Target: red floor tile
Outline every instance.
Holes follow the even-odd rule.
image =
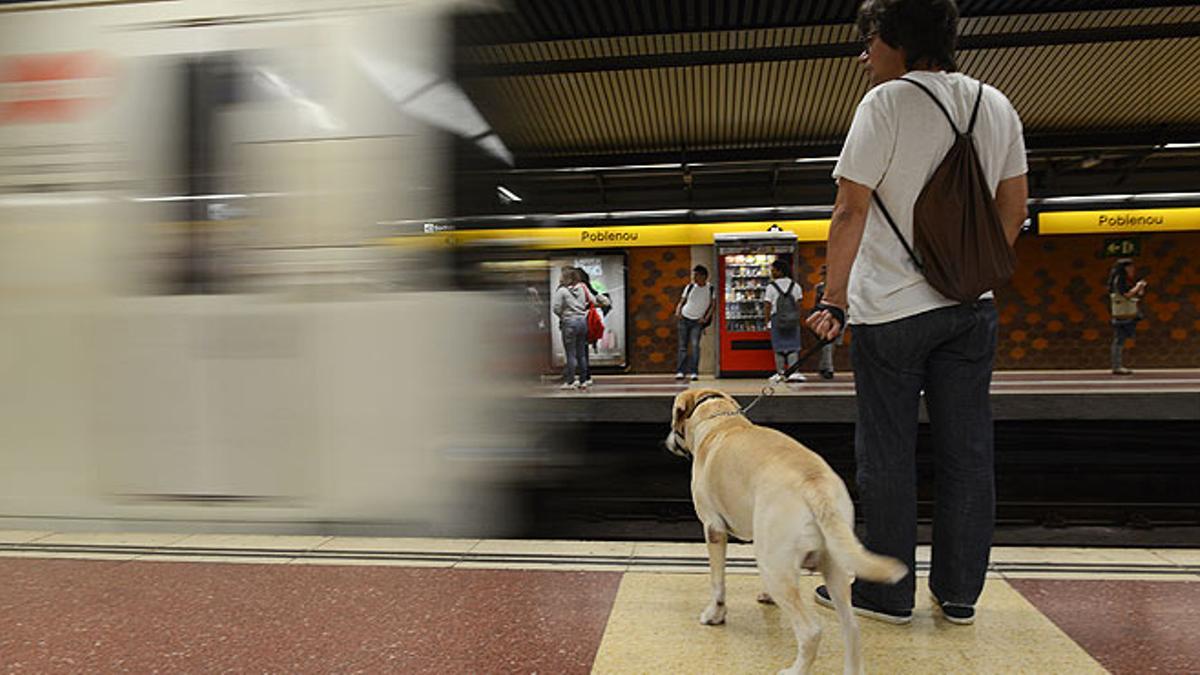
[[[618,573],[422,569],[389,567],[221,564],[0,559],[0,671],[39,673],[72,672],[199,672],[203,671],[312,672],[498,673],[509,672],[588,673],[603,633],[621,577]]]
[[[1013,586],[1112,673],[1200,673],[1200,583],[1139,581],[1009,580]]]

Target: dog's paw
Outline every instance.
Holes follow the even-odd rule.
[[[757,595],[756,599],[758,603],[772,605],[776,604],[771,596],[766,592],[762,592]]]
[[[704,610],[700,616],[700,622],[704,625],[724,625],[726,616],[726,608],[724,604],[720,604],[712,603]]]

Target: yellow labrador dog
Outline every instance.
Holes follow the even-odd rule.
[[[724,569],[728,534],[753,543],[758,569],[770,597],[760,595],[760,601],[774,600],[789,617],[798,642],[798,655],[791,667],[779,673],[807,673],[811,669],[820,638],[820,622],[806,609],[798,582],[803,568],[821,571],[840,620],[845,646],[845,673],[863,673],[859,631],[850,603],[850,587],[854,577],[894,584],[909,572],[899,560],[874,554],[864,549],[852,530],[853,506],[843,482],[822,458],[780,431],[754,425],[742,415],[734,398],[715,390],[701,389],[681,392],[674,401],[672,428],[665,444],[673,453],[693,459],[692,494],[696,511],[705,528],[710,561],[712,599],[699,618],[703,625],[724,624],[726,614]]]

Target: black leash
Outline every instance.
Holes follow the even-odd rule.
[[[781,374],[772,375],[757,397],[748,405],[739,409],[739,413],[745,415],[764,398],[772,395],[776,392],[774,385],[785,381],[787,377],[798,371],[805,362],[824,347],[834,341],[827,339],[820,339],[814,344],[802,350],[798,355],[796,362],[790,366]]]

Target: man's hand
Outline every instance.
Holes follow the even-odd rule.
[[[832,305],[820,303],[815,308],[806,321],[807,326],[819,337],[823,340],[832,340],[837,338],[844,328],[845,324],[845,309]]]

